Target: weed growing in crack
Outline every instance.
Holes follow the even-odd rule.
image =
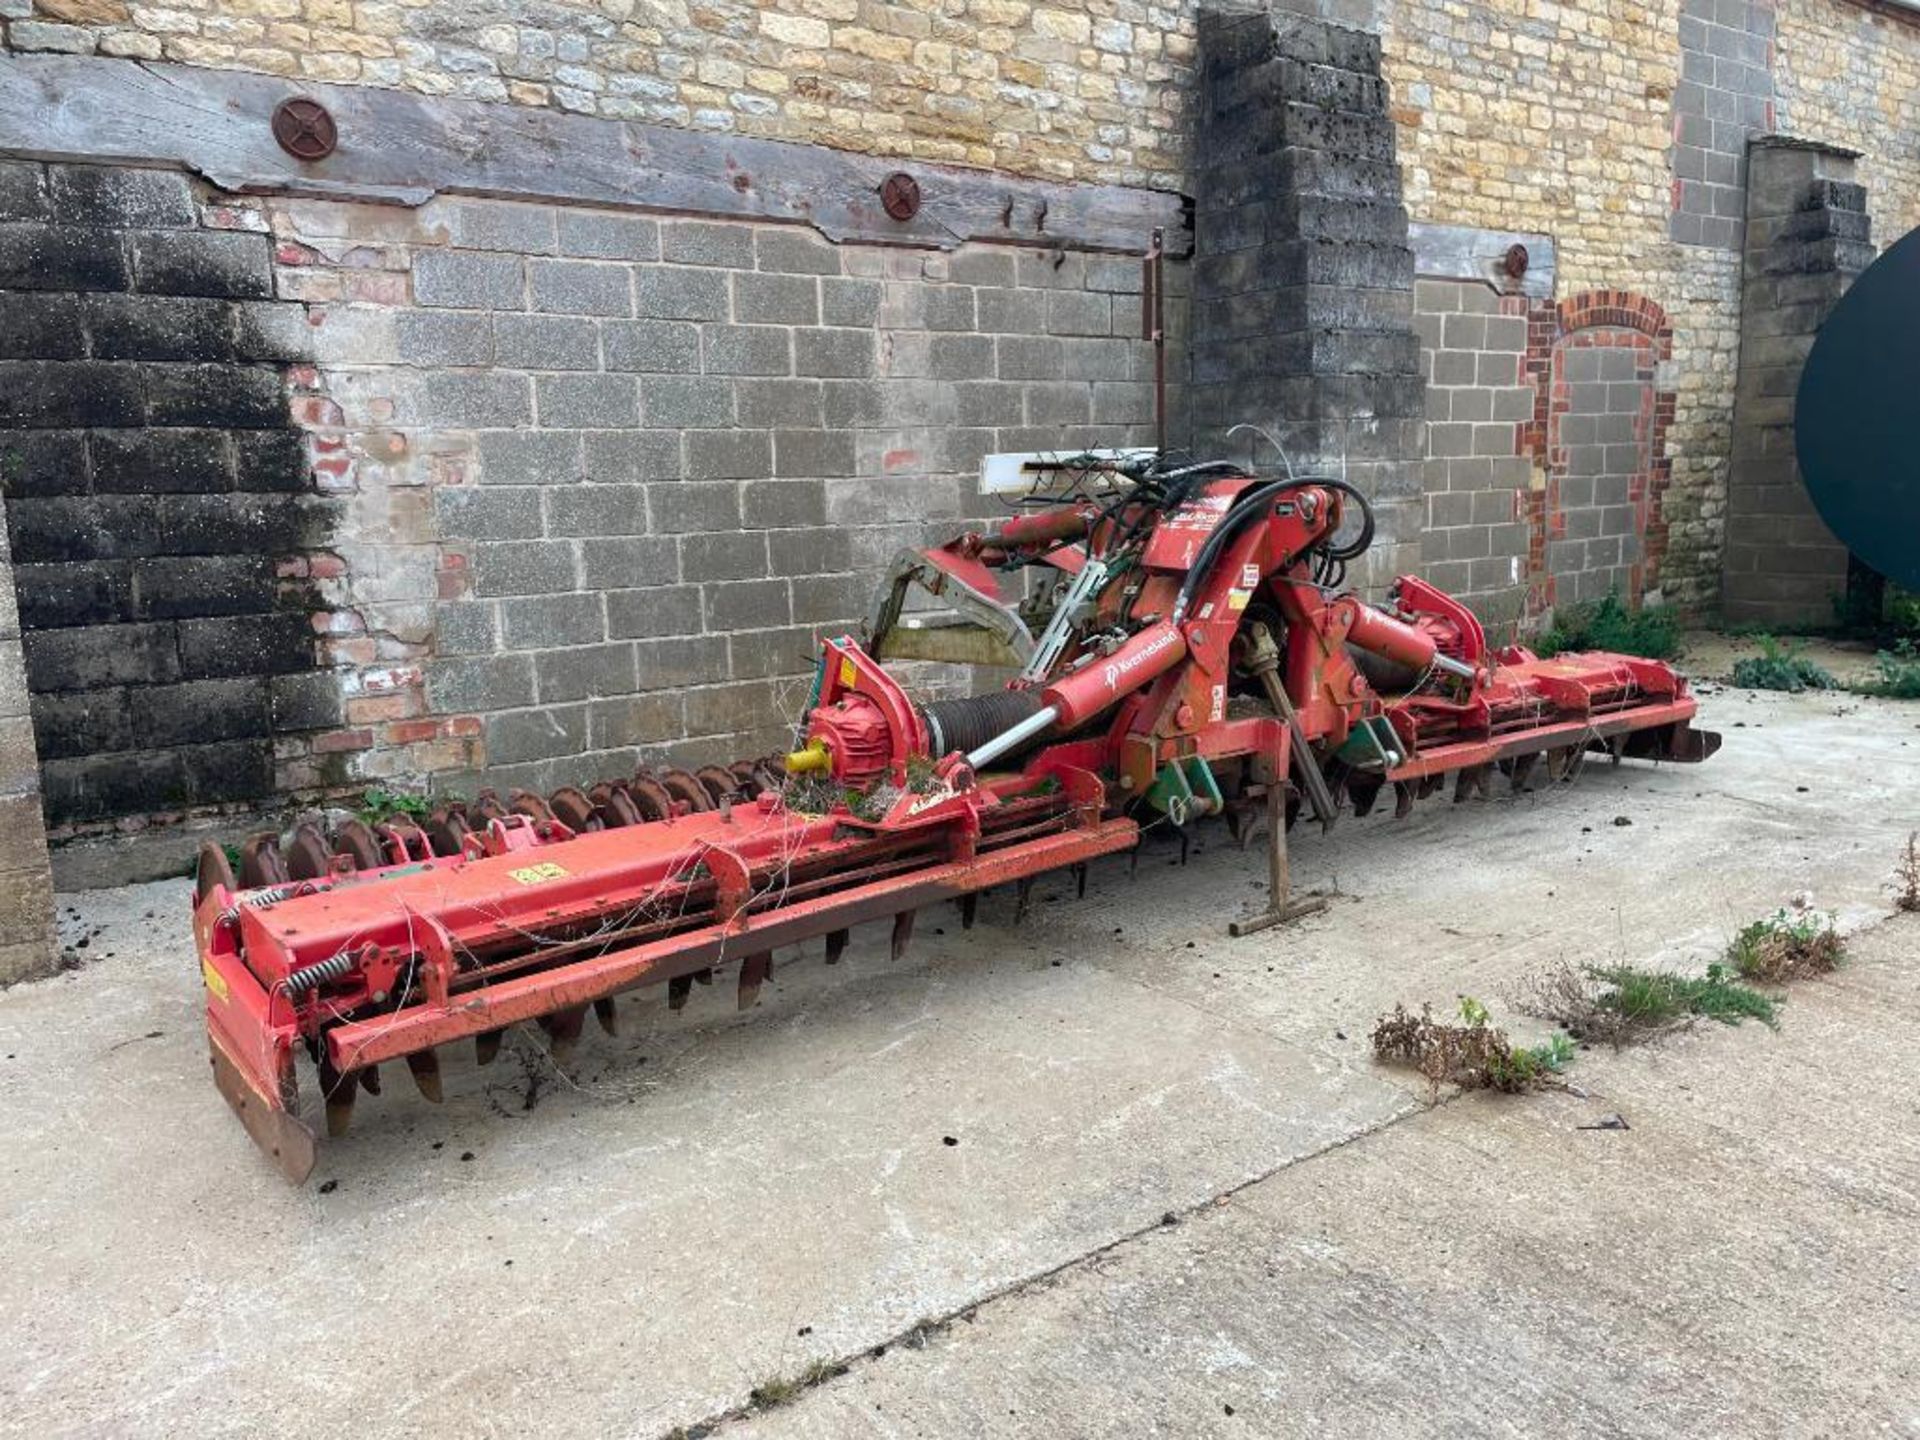
[[[1428,1004],[1416,1016],[1401,1006],[1377,1021],[1371,1038],[1377,1060],[1416,1069],[1428,1079],[1431,1100],[1437,1100],[1441,1084],[1454,1084],[1463,1089],[1492,1089],[1512,1094],[1547,1086],[1572,1058],[1574,1045],[1568,1035],[1558,1034],[1539,1046],[1514,1046],[1504,1031],[1492,1026],[1487,1008],[1469,996],[1461,1000],[1458,1024],[1435,1019]]]
[[[1832,973],[1845,960],[1845,944],[1834,927],[1834,917],[1807,909],[1782,909],[1743,928],[1728,946],[1726,961],[1744,979],[1777,984],[1810,975]]]
[[[1901,887],[1896,897],[1896,905],[1899,910],[1907,912],[1920,912],[1920,832],[1910,832],[1902,857],[1896,869],[1896,875]]]
[[[830,1360],[820,1359],[812,1362],[794,1376],[777,1376],[764,1380],[750,1391],[749,1399],[753,1407],[759,1410],[771,1410],[791,1403],[807,1390],[822,1384],[845,1373],[847,1366]]]

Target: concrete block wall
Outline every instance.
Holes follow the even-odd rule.
[[[50,868],[42,815],[41,786],[22,641],[7,545],[5,505],[0,501],[0,986],[53,972],[58,958]]]
[[[1139,258],[977,245],[950,254],[830,243],[803,229],[480,200],[437,201],[419,211],[292,200],[268,203],[281,293],[310,305],[317,363],[296,375],[296,409],[343,515],[331,546],[340,570],[320,587],[329,608],[324,651],[347,708],[342,729],[280,748],[284,789],[407,778],[458,791],[480,782],[548,789],[629,772],[640,762],[727,760],[780,748],[803,704],[821,633],[845,630],[865,613],[881,569],[900,546],[943,539],[991,505],[976,494],[978,457],[989,451],[1151,443],[1153,354],[1140,336]],[[1185,267],[1173,265],[1168,313],[1179,340]]]
[[[1554,527],[1546,546],[1546,568],[1559,602],[1592,603],[1615,591],[1630,602],[1639,598],[1633,572],[1644,558],[1644,538],[1635,483],[1648,470],[1648,377],[1640,373],[1640,354],[1634,346],[1601,343],[1565,346],[1557,352],[1556,388],[1562,393],[1556,412],[1556,446],[1561,464]]]
[[[1773,130],[1775,122],[1774,75],[1776,16],[1774,0],[1680,0],[1678,23],[1681,77],[1673,92],[1674,116],[1672,238],[1678,242],[1738,251],[1743,244],[1748,137]]]
[[[1831,622],[1848,582],[1849,554],[1820,519],[1802,482],[1795,453],[1793,414],[1800,373],[1820,326],[1846,290],[1875,257],[1865,189],[1854,180],[1856,155],[1852,151],[1782,137],[1756,141],[1751,151],[1738,381],[1734,413],[1722,608],[1730,623],[1798,624]]]
[[[1289,450],[1296,468],[1344,474],[1375,502],[1376,540],[1355,580],[1376,589],[1397,573],[1418,568],[1420,532],[1425,520],[1421,462],[1425,414],[1417,336],[1413,328],[1413,266],[1377,37],[1303,15],[1202,15],[1202,105],[1194,185],[1197,245],[1193,291],[1192,421],[1199,442],[1277,467],[1279,460],[1264,443],[1224,439],[1241,422],[1270,429]]]
[[[270,239],[221,206],[205,204],[184,174],[88,166],[0,163],[0,491],[8,504],[13,572],[49,824],[59,827],[263,798],[276,792],[275,731],[334,718],[314,714],[312,601],[291,557],[326,537],[329,509],[313,492],[305,444],[290,420],[284,371],[307,351],[308,331],[301,307],[275,301]]]
[[[1420,338],[1428,422],[1424,475],[1426,510],[1419,569],[1423,578],[1467,601],[1489,627],[1506,626],[1527,617],[1530,535],[1527,499],[1536,471],[1517,443],[1519,428],[1534,417],[1535,392],[1523,369],[1528,343],[1528,320],[1510,309],[1487,282],[1421,278],[1415,285],[1414,325]]]

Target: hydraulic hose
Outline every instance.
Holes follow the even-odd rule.
[[[1311,487],[1335,489],[1352,498],[1361,508],[1363,523],[1360,533],[1347,545],[1326,550],[1331,558],[1343,562],[1357,557],[1370,546],[1375,530],[1373,511],[1367,497],[1347,481],[1328,477],[1291,477],[1264,484],[1243,495],[1204,542],[1177,595],[1172,614],[1176,623],[1183,618],[1195,593],[1205,581],[1218,557],[1246,525],[1260,516],[1275,497],[1291,490]]]

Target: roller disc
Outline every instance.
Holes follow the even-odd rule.
[[[671,818],[673,796],[652,773],[644,770],[637,773],[628,787],[628,792],[643,819],[649,821],[659,821]]]
[[[350,818],[341,822],[336,828],[333,850],[334,855],[348,857],[356,870],[368,870],[380,868],[385,862],[378,841],[368,826],[356,818]]]
[[[694,772],[696,778],[706,790],[714,805],[719,806],[722,802],[743,798],[738,783],[730,770],[720,766],[703,766]]]
[[[456,811],[441,809],[429,814],[424,828],[434,853],[440,856],[457,856],[463,853],[465,838],[472,833],[463,815]]]
[[[511,812],[526,816],[538,824],[548,823],[554,819],[553,813],[544,798],[529,790],[517,788],[509,793],[509,807]]]
[[[288,870],[278,847],[278,836],[271,832],[261,832],[248,837],[241,846],[239,876],[242,888],[253,889],[274,886],[285,882],[288,878]]]
[[[567,786],[554,790],[548,799],[552,816],[577,833],[601,830],[603,825],[589,796],[576,787]]]
[[[695,775],[683,769],[671,768],[660,773],[660,783],[675,800],[682,801],[695,813],[710,811],[716,808],[716,802],[709,794],[707,789]]]
[[[595,785],[589,795],[607,828],[618,828],[642,823],[642,816],[632,797],[623,784],[604,784]]]
[[[217,888],[224,888],[230,891],[236,888],[233,870],[223,848],[211,840],[201,843],[196,864],[196,897],[203,900]]]
[[[286,858],[289,877],[297,881],[321,879],[328,874],[330,866],[330,852],[324,837],[316,825],[304,823],[297,827],[286,849]]]
[[[509,813],[506,807],[501,804],[497,792],[489,787],[479,791],[472,810],[472,817],[476,824],[476,828],[483,827],[495,819],[504,819]]]

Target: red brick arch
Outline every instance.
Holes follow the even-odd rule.
[[[1633,499],[1641,514],[1642,558],[1631,573],[1632,600],[1657,586],[1667,539],[1661,504],[1672,472],[1665,441],[1674,415],[1675,397],[1671,390],[1660,388],[1657,366],[1672,356],[1672,326],[1665,309],[1649,297],[1625,290],[1601,289],[1579,292],[1561,301],[1508,301],[1530,321],[1524,372],[1535,388],[1534,419],[1519,426],[1518,450],[1534,459],[1545,473],[1546,486],[1527,495],[1525,508],[1530,526],[1528,610],[1537,615],[1560,599],[1547,563],[1549,542],[1565,534],[1566,517],[1560,502],[1560,482],[1566,475],[1567,453],[1558,442],[1558,420],[1570,405],[1570,388],[1558,379],[1557,357],[1568,349],[1592,346],[1627,347],[1636,351],[1636,372],[1647,390],[1643,413],[1645,468],[1632,477]]]

